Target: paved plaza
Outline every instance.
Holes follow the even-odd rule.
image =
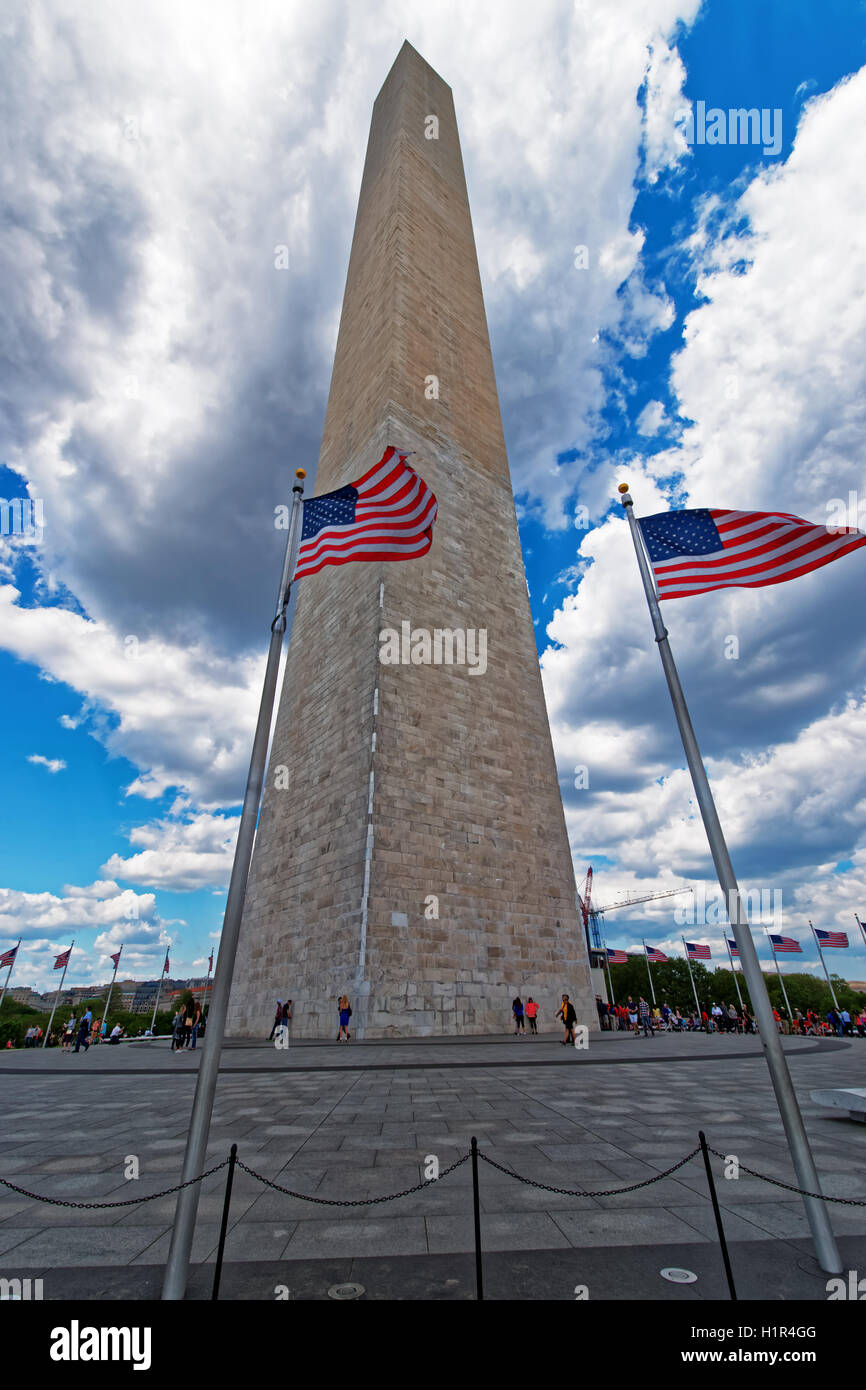
[[[388,1195],[421,1182],[429,1154],[444,1168],[465,1154],[474,1133],[485,1156],[535,1182],[597,1194],[575,1198],[528,1186],[481,1163],[481,1221],[488,1297],[573,1298],[576,1285],[587,1285],[591,1298],[716,1298],[727,1294],[701,1157],[654,1185],[621,1195],[599,1194],[643,1180],[675,1164],[696,1145],[700,1127],[713,1147],[772,1178],[794,1180],[760,1042],[753,1037],[689,1035],[648,1038],[593,1034],[588,1051],[562,1048],[552,1036],[294,1044],[284,1052],[264,1043],[232,1044],[225,1049],[209,1145],[209,1162],[219,1162],[237,1141],[240,1158],[262,1175],[307,1196],[347,1200]],[[198,1057],[158,1041],[81,1052],[21,1051],[0,1055],[4,1121],[0,1153],[0,1176],[36,1193],[67,1201],[123,1201],[161,1191],[179,1180]],[[269,1190],[243,1171],[235,1177],[222,1297],[272,1299],[281,1284],[295,1297],[326,1297],[329,1285],[353,1278],[373,1297],[460,1298],[475,1296],[471,1175],[469,1162],[417,1193],[369,1208],[316,1205]],[[0,1188],[0,1275],[43,1278],[45,1297],[159,1297],[175,1197],[95,1212],[41,1203]],[[826,1276],[817,1271],[801,1199],[749,1176],[726,1181],[715,1164],[740,1297],[825,1299]],[[811,1103],[809,1092],[818,1086],[862,1086],[866,1072],[866,1041],[786,1039],[786,1052],[826,1193],[866,1200],[866,1127]],[[189,1296],[209,1298],[225,1181],[224,1170],[203,1183]],[[866,1271],[866,1208],[831,1206],[846,1265]],[[699,1276],[692,1285],[668,1285],[658,1274],[665,1265],[683,1265]],[[138,1159],[139,1179],[123,1176],[131,1155]]]

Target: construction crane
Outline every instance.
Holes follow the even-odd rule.
[[[624,907],[694,891],[689,884],[676,889],[652,893],[626,899],[600,908],[593,905],[592,900],[593,869],[589,866],[582,890],[577,892],[577,898],[583,921],[588,948],[599,950],[602,946],[600,919],[606,912]]]

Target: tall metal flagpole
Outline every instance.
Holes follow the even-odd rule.
[[[654,1009],[656,1006],[656,998],[655,996],[650,963],[645,939],[642,939],[645,953],[645,957],[648,973],[652,999]]]
[[[117,954],[114,972],[110,986],[104,1012],[103,1021],[103,1030],[107,1035],[107,1027],[111,998],[116,977],[119,966],[119,961],[122,954],[123,944],[122,944]]]
[[[864,944],[866,944],[866,927],[861,921],[858,914],[855,912],[854,914],[864,940]]]
[[[790,1022],[793,1023],[793,1017],[778,960],[777,954],[772,942],[770,941],[771,952],[776,969],[784,1001],[785,1006]]]
[[[691,962],[686,945],[684,935],[681,939],[683,943],[686,961],[695,1000],[698,1022],[699,1026],[702,1017],[693,974],[691,966]]]
[[[839,1009],[838,1000],[828,971],[822,949],[812,922],[810,918],[809,923],[822,965],[835,1009],[838,1013]]]
[[[49,1021],[43,1040],[42,1047],[46,1047],[57,1005],[63,985],[71,956],[71,952],[75,943],[73,939],[67,955],[60,981],[56,994]]]
[[[730,946],[726,933],[725,934],[725,940],[734,981],[741,1011],[744,1006],[736,971]]]
[[[179,1192],[162,1294],[163,1300],[180,1300],[184,1297],[198,1202],[200,1184],[192,1181],[204,1171],[209,1128],[217,1081],[228,1004],[263,783],[278,676],[283,635],[301,526],[304,469],[298,469],[276,610],[272,625],[269,651],[217,961],[206,1035],[195,1091],[181,1180],[192,1184]]]
[[[607,970],[608,986],[610,997],[610,1003],[615,1006],[616,1003],[612,985],[612,980],[610,970],[610,962],[606,944],[606,939],[604,936],[602,940],[605,957],[606,968]]]
[[[821,1187],[775,1021],[752,935],[671,651],[641,533],[627,484],[620,485],[622,503],[629,525],[661,659],[696,796],[736,942],[793,1163],[799,1187],[808,1193],[821,1194]],[[841,1274],[842,1264],[825,1204],[818,1195],[802,1198],[820,1266],[828,1273]]]
[[[167,947],[166,957],[158,982],[158,986],[154,1009],[150,1029],[151,1035],[153,1035],[161,992],[161,988],[167,969],[169,962],[168,948]]]
[[[2,1004],[5,997],[17,957],[17,954],[21,944],[22,938],[20,938],[16,947],[11,961],[10,962],[7,978],[0,993],[0,1008],[2,1008]]]

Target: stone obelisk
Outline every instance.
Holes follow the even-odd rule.
[[[363,475],[391,444],[415,452],[410,462],[437,494],[439,509],[431,550],[421,560],[331,566],[300,582],[239,947],[228,1021],[230,1036],[266,1034],[277,997],[293,1000],[293,1036],[336,1037],[338,995],[350,994],[355,1037],[501,1032],[510,1027],[513,996],[538,1000],[541,1025],[551,1029],[562,992],[574,999],[580,1021],[596,1026],[588,963],[529,607],[451,89],[406,42],[375,101],[315,488],[329,492]],[[441,662],[425,660],[425,636],[439,630]],[[401,636],[403,661],[386,658],[387,631]]]

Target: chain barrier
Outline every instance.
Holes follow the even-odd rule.
[[[701,1151],[699,1145],[673,1166],[645,1180],[624,1187],[593,1191],[582,1191],[558,1188],[522,1176],[486,1156],[480,1149],[477,1156],[490,1166],[527,1185],[559,1195],[579,1197],[600,1197],[613,1196],[638,1190],[651,1185],[667,1177],[692,1160]]]
[[[739,1170],[768,1183],[803,1196],[837,1204],[866,1207],[866,1200],[836,1197],[821,1193],[816,1193],[801,1189],[796,1186],[757,1172],[739,1162]],[[708,1146],[709,1152],[726,1162],[730,1157]]]
[[[471,1157],[469,1151],[441,1172],[436,1179],[425,1180],[413,1186],[396,1193],[372,1198],[360,1199],[328,1199],[301,1193],[288,1189],[256,1172],[238,1159],[235,1165],[266,1186],[285,1195],[291,1196],[310,1203],[342,1207],[352,1207],[371,1206],[394,1200],[430,1187],[432,1183],[440,1181],[458,1168]]]
[[[170,1195],[205,1179],[227,1166],[231,1160],[227,1158],[210,1169],[198,1176],[187,1181],[153,1194],[117,1201],[86,1203],[54,1198],[41,1194],[32,1193],[0,1177],[0,1185],[16,1193],[51,1205],[86,1210],[97,1210],[136,1205]]]
[[[295,1191],[263,1176],[237,1158],[236,1166],[265,1186],[282,1194],[313,1204],[348,1208],[379,1205],[419,1192],[448,1176],[469,1160],[472,1151],[468,1151],[433,1179],[427,1179],[395,1193],[370,1198],[348,1199],[329,1199]],[[490,1167],[525,1185],[557,1195],[576,1197],[609,1197],[633,1192],[662,1181],[692,1161],[701,1151],[698,1145],[674,1165],[644,1180],[621,1187],[595,1190],[581,1190],[556,1187],[526,1177],[487,1156],[479,1148],[478,1157]],[[80,1202],[51,1197],[29,1191],[1,1177],[0,1185],[19,1195],[52,1205],[82,1210],[101,1210],[132,1206],[166,1197],[214,1175],[229,1164],[230,1159],[226,1158],[199,1176],[149,1195],[116,1201],[100,1202]],[[841,1205],[866,1207],[866,1200],[831,1196],[807,1191],[789,1183],[767,1176],[739,1162],[739,1171],[795,1194]],[[708,1151],[723,1161],[731,1157],[709,1146]]]

